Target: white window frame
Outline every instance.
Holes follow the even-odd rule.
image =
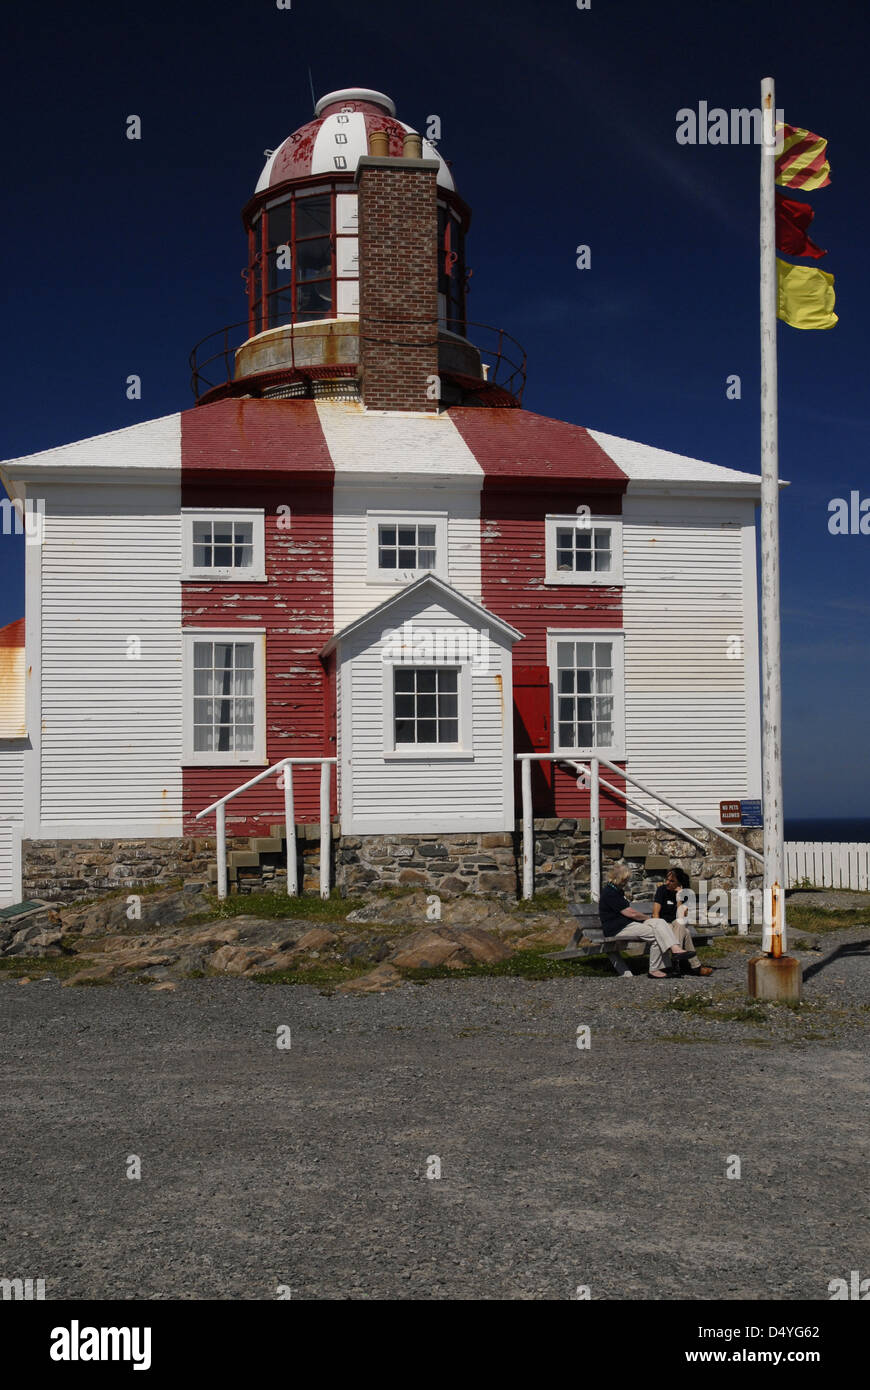
[[[547,515],[545,520],[546,532],[546,546],[545,583],[554,585],[611,586],[623,585],[623,523],[620,517],[604,515],[588,517],[588,524],[576,514],[563,515]],[[579,530],[593,530],[597,527],[609,527],[611,534],[612,568],[608,573],[559,571],[557,567],[557,530],[565,527],[572,527]]]
[[[594,755],[602,756],[614,761],[625,760],[625,705],[624,656],[625,636],[623,631],[611,629],[547,629],[547,655],[550,678],[551,736],[551,752],[575,758],[587,758]],[[586,642],[607,641],[613,643],[613,740],[610,746],[574,748],[566,748],[559,744],[557,642]]]
[[[415,659],[411,661],[385,661],[383,683],[383,715],[384,757],[386,761],[473,760],[472,674],[470,661],[429,661]],[[458,670],[459,676],[457,683],[458,697],[459,738],[458,744],[395,744],[395,670],[428,668],[433,669]]]
[[[267,766],[266,747],[266,679],[265,628],[220,629],[216,628],[184,628],[183,633],[183,746],[182,766]],[[236,750],[226,751],[194,751],[194,729],[193,710],[194,688],[194,643],[203,641],[214,642],[252,642],[254,649],[254,674],[253,687],[254,709],[254,746],[250,751],[241,753]]]
[[[265,565],[265,521],[263,508],[182,508],[183,547],[182,578],[186,580],[215,581],[230,581],[234,583],[264,582],[266,578]],[[252,538],[253,542],[252,563],[249,568],[225,567],[194,567],[193,535],[195,521],[230,521],[253,522]]]
[[[444,511],[435,512],[417,511],[379,511],[371,510],[366,512],[367,524],[367,584],[407,584],[427,574],[433,574],[448,583],[447,545],[448,541],[448,513]],[[430,569],[385,570],[378,567],[380,525],[396,525],[435,526],[436,567]]]

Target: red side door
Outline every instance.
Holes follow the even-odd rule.
[[[513,673],[514,715],[514,744],[516,753],[539,751],[548,752],[551,747],[551,709],[549,668],[545,665],[515,665]],[[532,761],[533,806],[536,815],[553,815],[553,766],[551,762]],[[517,805],[520,805],[519,766],[516,770]]]

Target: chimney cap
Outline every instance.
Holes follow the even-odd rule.
[[[390,97],[383,93],[370,89],[354,88],[336,90],[321,97],[315,104],[314,113],[315,117],[320,117],[326,108],[334,104],[338,104],[344,101],[365,101],[382,108],[393,118],[396,114],[396,106]]]

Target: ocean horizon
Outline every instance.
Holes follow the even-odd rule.
[[[870,843],[870,817],[830,818],[792,818],[786,817],[784,821],[784,837],[786,841],[849,843]]]

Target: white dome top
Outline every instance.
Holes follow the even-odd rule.
[[[320,98],[315,107],[315,118],[289,136],[269,156],[254,191],[258,194],[293,180],[319,175],[354,172],[361,157],[368,153],[370,135],[377,130],[387,131],[390,157],[402,157],[404,134],[417,133],[413,127],[395,119],[395,105],[387,95],[367,89],[355,88],[336,91]],[[423,137],[423,158],[439,161],[437,184],[443,188],[454,192],[455,186],[450,169],[433,144]]]
[[[319,117],[329,105],[337,103],[348,103],[356,101],[363,101],[383,107],[392,118],[397,114],[395,104],[390,97],[385,94],[369,89],[357,88],[339,89],[320,98],[315,105],[314,112],[315,117]]]

